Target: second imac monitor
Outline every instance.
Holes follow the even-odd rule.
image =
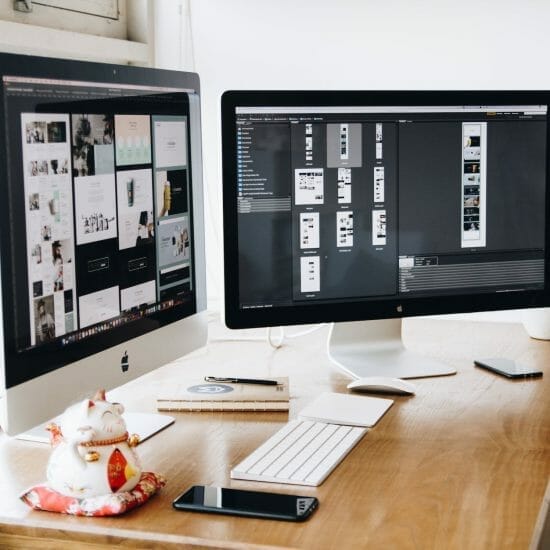
[[[0,54],[0,253],[1,260],[0,381],[0,425],[5,433],[18,434],[61,413],[69,404],[93,395],[98,388],[112,389],[207,343],[204,241],[201,167],[200,86],[198,74],[6,54]]]
[[[355,376],[379,374],[406,378],[454,373],[449,367],[411,358],[400,342],[400,317],[548,305],[547,198],[548,92],[306,92],[227,92],[222,100],[226,299],[226,321],[232,328],[317,322],[373,320],[366,323],[335,323],[330,348],[331,359]]]

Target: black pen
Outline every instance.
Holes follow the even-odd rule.
[[[278,381],[274,380],[260,379],[236,378],[230,377],[221,377],[207,376],[203,379],[208,382],[229,383],[255,384],[264,385],[278,385]]]

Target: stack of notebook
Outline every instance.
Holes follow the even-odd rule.
[[[197,380],[178,385],[172,386],[163,390],[165,393],[157,398],[157,410],[162,411],[289,411],[289,382],[288,377],[276,377],[277,385],[208,382]]]

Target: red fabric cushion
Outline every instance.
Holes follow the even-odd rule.
[[[150,472],[143,472],[139,482],[133,490],[128,492],[115,493],[82,499],[62,495],[53,490],[46,485],[40,485],[33,487],[22,493],[20,497],[27,505],[36,510],[42,510],[82,516],[108,516],[122,514],[144,503],[161,488],[165,485],[166,481],[163,476]]]

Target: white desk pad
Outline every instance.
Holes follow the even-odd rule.
[[[300,412],[298,416],[302,419],[341,425],[371,427],[375,425],[378,421],[392,405],[394,401],[389,399],[334,393],[326,393],[322,394]]]

